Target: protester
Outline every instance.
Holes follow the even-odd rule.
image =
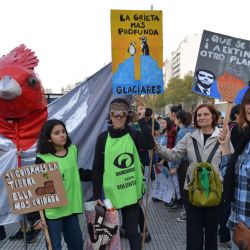
[[[231,211],[231,202],[224,199],[224,194],[223,197],[220,209],[220,213],[219,230],[218,235],[219,233],[219,241],[221,245],[230,248],[231,246],[231,237],[230,230],[227,226],[227,222],[229,218]],[[235,105],[232,109],[230,115],[230,121],[228,125],[229,129],[231,132],[231,142],[235,150],[238,144],[240,136],[239,119],[240,110],[240,106],[239,105]]]
[[[184,206],[184,210],[177,219],[178,222],[186,221],[186,215],[185,206],[186,203],[184,195],[184,184],[186,176],[187,169],[189,165],[189,163],[187,157],[185,157],[182,159],[172,163],[171,165],[170,174],[174,175],[177,172],[179,184],[180,195],[181,197],[178,203],[174,206],[170,208],[170,211],[174,211],[178,210],[178,205],[180,206]],[[183,110],[181,110],[176,113],[175,125],[179,128],[179,130],[176,137],[175,145],[177,145],[180,140],[188,133],[192,133],[193,129],[190,125],[192,121],[192,116],[190,113]]]
[[[181,110],[182,110],[182,106],[180,104],[176,106],[171,106],[170,111],[170,118],[173,124],[172,126],[169,126],[167,133],[167,148],[172,149],[175,145],[177,133],[179,128],[177,127],[175,123],[176,117],[177,112]],[[170,203],[165,203],[166,208],[172,211],[177,211],[181,209],[182,209],[182,207],[179,202],[181,197],[179,186],[179,182],[177,174],[172,174],[172,178],[174,186],[175,194],[175,196]],[[168,162],[168,165],[170,169],[172,163],[170,162]]]
[[[76,146],[72,144],[64,123],[61,120],[49,120],[43,125],[37,146],[37,157],[35,163],[37,164],[51,162],[57,162],[60,170],[68,203],[67,205],[60,207],[45,209],[45,215],[46,221],[41,220],[38,213],[36,212],[28,214],[28,219],[33,223],[35,230],[40,230],[48,228],[49,235],[51,240],[53,250],[61,250],[61,236],[62,234],[69,250],[83,250],[83,241],[81,229],[79,224],[78,215],[83,212],[82,192],[79,173],[78,171],[77,154],[77,150]]]
[[[249,205],[250,189],[250,142],[250,89],[248,89],[245,94],[242,100],[240,107],[239,124],[243,131],[242,135],[238,139],[239,141],[236,149],[233,155],[229,157],[230,152],[229,148],[230,138],[230,133],[224,130],[220,134],[219,140],[223,143],[222,154],[224,158],[223,165],[223,170],[227,170],[224,179],[224,189],[225,197],[226,201],[230,201],[232,205],[231,208],[231,213],[227,225],[230,229],[234,231],[237,224],[241,221],[250,229],[250,209]],[[232,241],[232,250],[240,249]]]
[[[195,151],[194,145],[194,141],[197,141],[197,146],[203,161],[207,161],[208,157],[215,148],[216,150],[211,162],[212,166],[217,175],[220,175],[219,170],[219,166],[221,162],[221,151],[219,147],[216,149],[219,132],[219,128],[215,126],[217,125],[218,115],[215,108],[211,105],[207,104],[202,104],[197,107],[194,113],[194,123],[196,130],[192,133],[187,133],[183,138],[173,149],[169,149],[163,148],[157,145],[155,151],[157,153],[164,159],[172,161],[180,160],[186,155],[189,162],[184,187],[184,195],[189,196],[188,191],[188,185],[190,184],[193,177],[193,171],[198,161]],[[205,250],[217,250],[217,237],[219,206],[203,207],[199,207],[192,204],[187,197],[187,204],[186,208],[187,218],[187,232],[186,236],[187,250],[202,250],[204,245],[203,241],[205,233]]]
[[[156,139],[158,144],[162,146],[167,146],[167,128],[169,127],[168,125],[170,122],[172,127],[172,123],[170,119],[171,118],[165,118],[161,120],[160,125],[160,134]],[[154,163],[153,168],[155,176],[155,166],[162,167],[166,167],[167,163],[159,157],[157,156],[159,155],[154,154]],[[163,202],[163,201],[158,199],[154,197],[152,197],[152,201],[155,202]],[[155,177],[156,180],[156,176]]]
[[[145,115],[145,119],[149,127],[152,128],[153,121],[152,117],[153,111],[151,108],[146,108]],[[160,135],[160,126],[158,122],[158,120],[154,119],[154,133],[153,133],[156,137]]]
[[[125,99],[117,98],[110,103],[109,117],[111,125],[108,130],[100,134],[97,140],[93,165],[93,187],[94,199],[96,204],[102,204],[103,192],[104,190],[104,197],[110,199],[115,209],[121,209],[122,216],[125,232],[129,240],[131,250],[141,250],[141,238],[138,230],[139,204],[139,200],[142,199],[144,187],[142,165],[139,157],[139,153],[142,149],[147,150],[154,148],[154,141],[150,130],[144,118],[145,114],[145,109],[142,107],[138,107],[138,122],[141,132],[135,129],[131,129],[128,125],[128,115],[129,105]],[[126,158],[126,161],[122,160]]]
[[[231,131],[231,142],[235,150],[239,141],[240,131],[239,124],[240,106],[241,105],[235,105],[232,109],[230,115],[230,119],[231,121],[229,123],[229,128]]]
[[[177,127],[174,123],[173,125],[169,131],[168,130],[167,137],[167,148],[171,149],[172,148],[175,146],[175,142],[177,133]],[[176,113],[181,110],[182,110],[182,106],[180,105],[176,105],[178,106],[171,106],[170,111],[170,119],[172,120],[173,124],[176,118]]]

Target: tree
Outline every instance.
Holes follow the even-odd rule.
[[[183,79],[181,78],[171,78],[166,89],[165,88],[164,94],[154,96],[152,99],[152,97],[148,97],[146,101],[147,106],[149,106],[153,107],[157,110],[159,111],[167,105],[175,105],[182,104],[183,108],[184,106],[186,110],[194,110],[196,106],[200,103],[207,102],[211,102],[211,99],[203,96],[199,95],[192,91],[192,83],[193,77],[191,74],[187,74]]]

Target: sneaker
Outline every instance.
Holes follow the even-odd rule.
[[[163,201],[156,198],[152,198],[152,202],[155,202],[153,203],[158,202],[163,202]]]
[[[38,236],[41,231],[39,230],[35,230],[32,228],[26,233],[26,237],[27,243],[31,243],[35,242],[38,237]]]
[[[184,215],[179,215],[181,216],[176,219],[178,223],[179,222],[186,222],[186,214],[182,214]]]
[[[145,241],[145,243],[149,243],[152,239],[150,233],[148,232],[146,232]]]
[[[231,249],[232,246],[231,241],[226,241],[228,242],[222,242],[218,243],[221,244],[219,245],[225,248],[227,248]]]
[[[22,240],[23,238],[23,232],[21,228],[20,228],[18,232],[15,234],[9,237],[10,242],[11,241],[18,240]]]
[[[173,206],[174,206],[175,203],[173,202],[169,202],[171,203],[164,203],[164,205],[167,209]]]
[[[186,215],[186,211],[184,209],[180,214],[180,216],[185,215]]]
[[[35,242],[38,236],[38,235],[40,232],[39,230],[37,231],[32,228],[30,229],[26,232],[26,237],[27,243],[31,243]],[[9,239],[10,241],[21,240],[24,238],[22,229],[20,228],[18,232],[14,235],[10,236]]]
[[[152,239],[150,234],[151,233],[147,232],[145,234],[145,241],[143,242],[148,243],[152,240]],[[143,235],[141,232],[141,241],[143,239]]]
[[[172,206],[173,207],[168,208],[168,210],[172,212],[179,211],[182,209],[182,206],[177,203]]]

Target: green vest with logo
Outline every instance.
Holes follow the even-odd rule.
[[[104,163],[103,187],[106,200],[107,198],[110,199],[112,203],[114,208],[118,209],[138,202],[138,200],[142,198],[144,189],[143,175],[142,170],[142,166],[137,149],[130,135],[128,134],[118,138],[111,138],[109,134],[108,135],[105,147]]]
[[[76,213],[83,213],[82,191],[79,173],[78,171],[77,156],[77,149],[75,145],[70,145],[68,148],[68,154],[62,157],[51,154],[41,154],[39,153],[36,155],[47,163],[50,162],[58,162],[59,169],[61,174],[65,192],[68,202],[69,203],[65,206],[53,208],[45,209],[46,218],[51,219],[56,219]]]

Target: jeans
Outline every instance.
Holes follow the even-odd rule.
[[[49,235],[51,239],[52,247],[53,250],[60,250],[62,249],[61,244],[61,236],[63,232],[64,239],[67,245],[68,249],[69,250],[83,250],[83,241],[81,229],[79,223],[78,217],[77,213],[72,215],[68,216],[57,219],[46,219],[46,222],[48,226]]]

